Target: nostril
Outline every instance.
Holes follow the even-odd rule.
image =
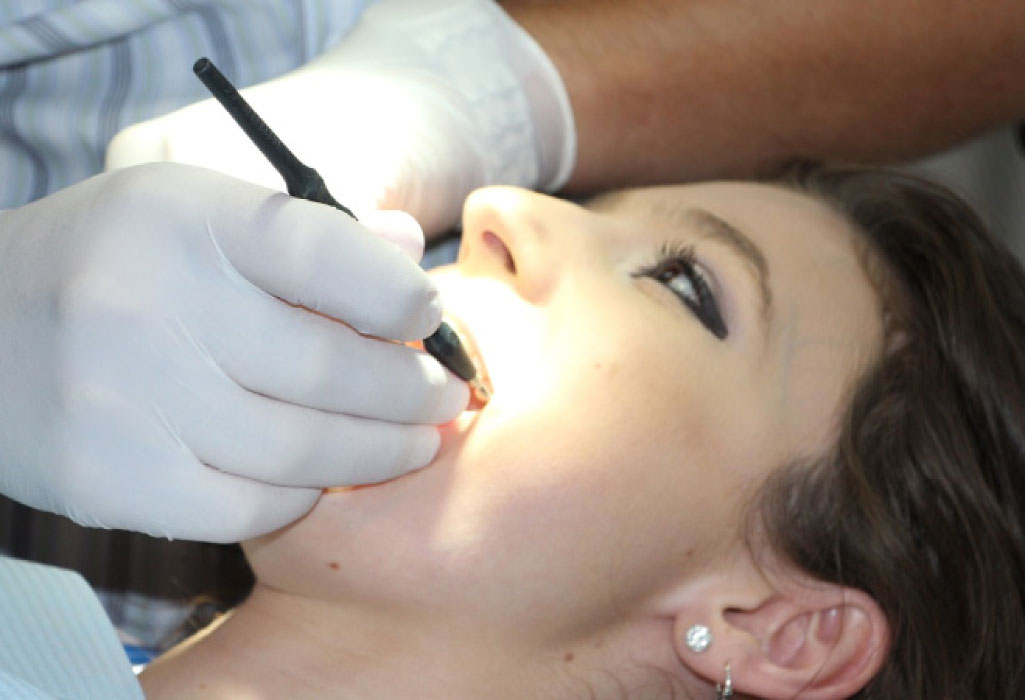
[[[485,231],[482,236],[482,240],[485,246],[501,257],[506,270],[512,274],[516,274],[516,264],[509,250],[500,237],[490,231]]]

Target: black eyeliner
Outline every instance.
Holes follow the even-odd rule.
[[[707,279],[699,271],[693,246],[684,246],[677,244],[663,243],[659,248],[655,262],[642,268],[633,274],[634,277],[648,277],[667,287],[698,319],[718,340],[725,340],[728,335],[728,330],[723,319],[718,303]],[[665,274],[671,271],[671,266],[679,267],[686,273],[697,299],[697,304],[666,284],[669,278],[665,278]]]
[[[203,57],[194,62],[193,71],[202,82],[284,179],[287,191],[291,196],[328,205],[340,210],[356,220],[354,213],[335,199],[330,193],[318,172],[300,161],[284,144],[240,94],[235,87],[208,58]],[[491,394],[483,382],[476,367],[455,330],[443,320],[438,329],[423,341],[425,351],[461,379],[469,384],[478,401],[486,403]]]

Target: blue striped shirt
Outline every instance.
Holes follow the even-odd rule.
[[[0,698],[7,700],[41,700],[61,698],[108,700],[143,700],[143,694],[133,674],[127,657],[98,600],[82,577],[70,571],[0,556]]]
[[[313,59],[342,38],[372,0],[85,0],[1,0],[0,5],[0,209],[16,207],[102,171],[106,146],[117,131],[133,123],[162,114],[209,96],[190,70],[194,60],[207,55],[240,87],[274,78]]]

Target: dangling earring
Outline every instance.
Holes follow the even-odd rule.
[[[716,684],[716,700],[729,700],[733,695],[733,690],[730,666],[728,662],[725,665],[725,675],[724,684]]]
[[[695,624],[688,629],[685,637],[688,648],[695,653],[702,653],[708,648],[712,641],[712,633],[708,627],[700,624]]]

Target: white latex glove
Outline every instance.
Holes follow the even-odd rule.
[[[429,463],[439,446],[438,424],[454,418],[469,400],[466,387],[431,357],[407,346],[366,337],[332,317],[373,336],[403,340],[421,339],[436,328],[441,316],[434,285],[407,254],[339,211],[205,170],[177,164],[156,164],[103,174],[0,217],[0,491],[31,506],[64,514],[85,525],[137,530],[158,536],[228,542],[265,533],[300,517],[315,503],[322,487],[381,481]],[[419,234],[411,217],[383,222],[415,251]]]
[[[429,234],[456,226],[465,196],[480,185],[505,184],[555,191],[568,180],[575,158],[575,133],[568,97],[557,71],[539,46],[491,0],[381,0],[369,8],[355,29],[325,56],[286,76],[241,92],[296,156],[321,174],[335,198],[358,213],[372,207],[401,209],[413,214]],[[273,187],[281,187],[281,179],[216,102],[209,100],[128,129],[116,136],[107,153],[108,168],[160,159],[202,165]]]

